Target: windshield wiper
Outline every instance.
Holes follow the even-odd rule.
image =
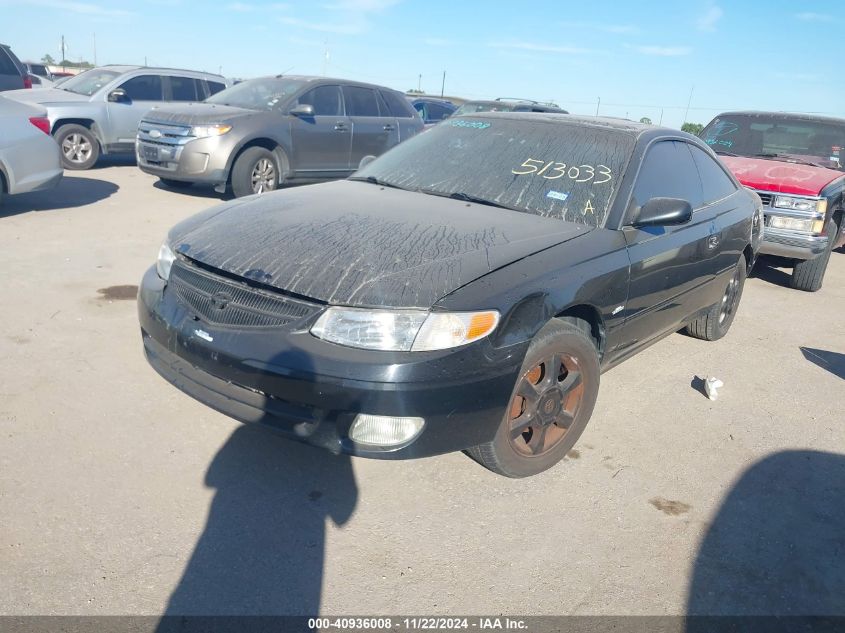
[[[738,154],[722,150],[714,150],[714,152],[718,155],[724,155],[732,157],[736,157],[740,156]]]
[[[416,189],[415,191],[429,195],[433,195],[478,204],[516,211],[521,211],[517,208],[463,192],[443,192],[425,189]]]
[[[823,168],[825,166],[820,163],[811,161],[801,158],[796,157],[790,154],[784,153],[759,153],[754,156],[775,159],[796,164],[800,164],[805,165]]]
[[[362,182],[367,182],[376,185],[391,188],[403,190],[408,190],[403,187],[380,179],[374,176],[368,176],[364,177],[349,177],[348,180]]]

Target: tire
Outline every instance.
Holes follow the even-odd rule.
[[[745,281],[747,276],[747,264],[744,254],[737,263],[731,278],[721,300],[712,305],[704,314],[686,326],[686,333],[695,338],[710,341],[718,340],[725,336],[729,330],[735,317],[741,299]]]
[[[76,124],[65,124],[56,130],[54,137],[60,149],[61,159],[64,169],[73,170],[86,170],[92,168],[96,163],[100,154],[100,146],[94,134],[89,128]]]
[[[531,341],[506,411],[494,438],[490,442],[468,449],[467,453],[479,463],[495,473],[512,478],[528,477],[549,469],[562,459],[577,441],[591,417],[598,393],[600,377],[598,354],[587,323],[579,320],[567,321],[552,319]],[[546,367],[555,365],[557,370],[548,373]],[[530,398],[524,398],[521,393],[527,394]]]
[[[245,150],[236,160],[232,170],[231,183],[234,196],[239,197],[276,190],[281,182],[279,162],[277,155],[262,147],[250,147]]]
[[[828,239],[828,247],[823,253],[814,259],[797,262],[794,266],[792,275],[790,279],[790,288],[810,292],[815,292],[821,289],[832,250],[838,234],[838,226],[832,219],[828,224],[826,235]]]
[[[191,182],[182,181],[163,178],[158,178],[161,183],[169,188],[178,189],[184,189],[192,186],[194,184]]]

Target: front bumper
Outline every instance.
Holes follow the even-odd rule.
[[[342,347],[315,338],[308,332],[311,322],[297,324],[293,330],[217,328],[201,321],[166,290],[166,286],[152,267],[145,275],[139,292],[138,309],[146,358],[157,372],[179,389],[211,407],[242,422],[256,422],[273,428],[292,438],[330,450],[361,456],[388,459],[423,457],[465,449],[491,440],[503,417],[528,344],[524,343],[496,350],[487,339],[452,351],[413,353],[376,352]],[[388,449],[358,444],[348,438],[349,429],[357,413],[391,416],[412,416],[425,418],[424,430],[410,444]]]
[[[187,182],[217,185],[225,184],[228,178],[227,161],[230,154],[226,146],[226,136],[188,140],[182,139],[177,143],[171,142],[156,142],[140,138],[136,139],[136,158],[138,167],[146,173],[163,178]]]
[[[803,260],[814,259],[827,250],[829,241],[827,235],[814,236],[794,231],[785,230],[766,227],[760,254],[772,255]]]

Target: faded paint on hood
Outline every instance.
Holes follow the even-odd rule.
[[[262,114],[261,111],[252,110],[219,104],[195,103],[189,103],[180,105],[168,105],[164,108],[156,108],[150,111],[144,116],[143,120],[153,122],[173,124],[198,125],[216,123],[226,123],[238,118]]]
[[[439,299],[487,273],[536,252],[589,232],[590,227],[493,207],[351,181],[338,182],[284,190],[239,200],[230,207],[206,212],[197,221],[187,220],[171,230],[170,242],[177,251],[204,264],[284,290],[331,304],[366,307],[429,308]]]
[[[755,189],[787,194],[817,196],[829,184],[835,180],[845,178],[845,173],[831,169],[762,158],[733,157],[724,155],[719,158],[731,170],[744,186]]]
[[[2,96],[19,102],[34,103],[45,105],[55,105],[72,102],[74,103],[82,101],[86,102],[91,100],[91,97],[56,88],[50,89],[23,89],[3,92]]]

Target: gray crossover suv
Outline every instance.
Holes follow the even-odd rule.
[[[88,169],[94,166],[100,154],[133,152],[138,124],[145,112],[166,102],[199,101],[226,88],[229,82],[218,75],[191,71],[133,66],[103,66],[86,71],[63,82],[59,88],[36,90],[19,90],[3,93],[8,98],[24,102],[36,102],[46,107],[53,135],[61,148],[63,165],[67,169]]]
[[[229,186],[237,197],[275,189],[281,185],[344,178],[357,169],[362,157],[377,156],[421,131],[423,123],[401,93],[379,86],[322,77],[278,76],[244,81],[207,99],[204,103],[171,106],[150,111],[141,122],[137,137],[137,161],[141,171],[158,176],[165,184],[176,187],[199,183],[212,184],[221,193]]]

